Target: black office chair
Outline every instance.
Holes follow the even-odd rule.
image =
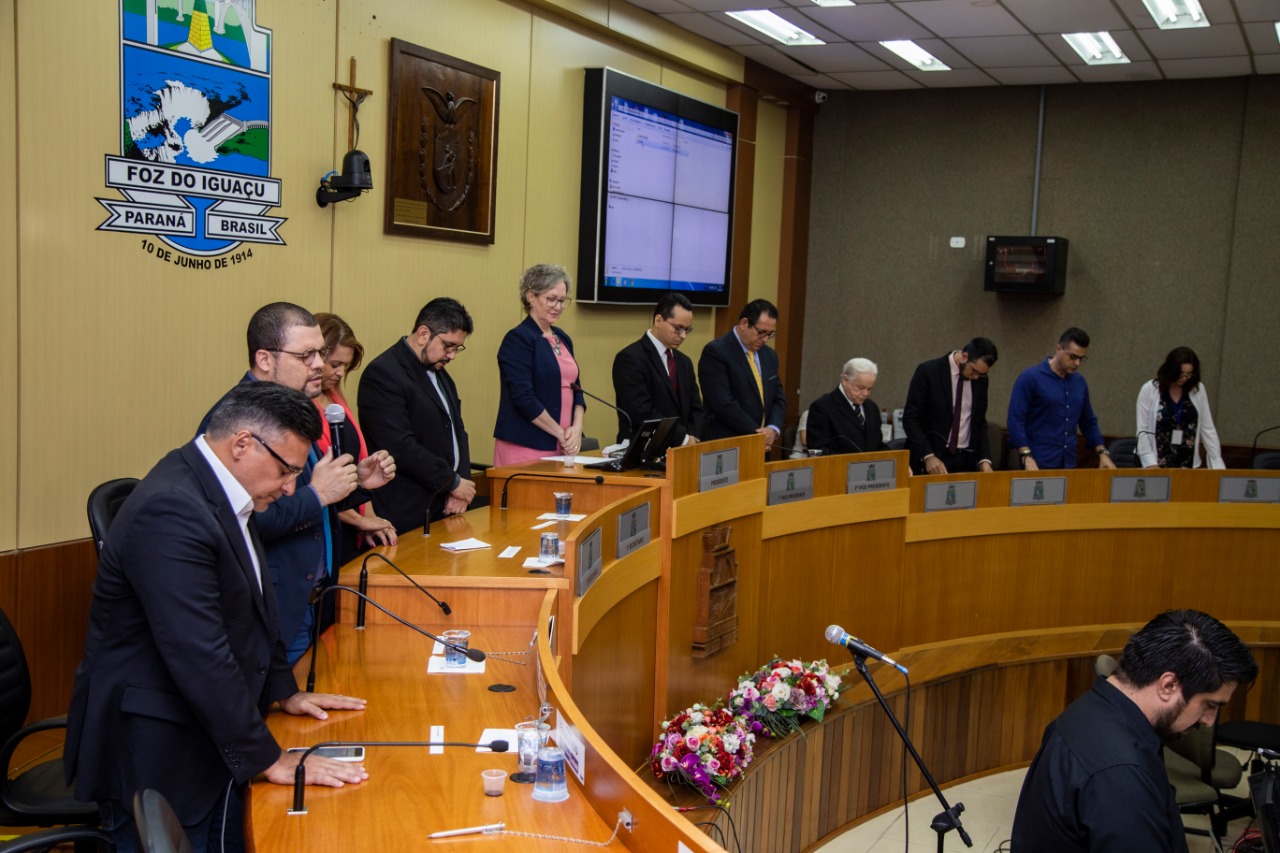
[[[152,789],[145,789],[136,793],[134,799],[134,813],[142,853],[193,853],[193,848],[177,816],[163,795]]]
[[[885,449],[893,451],[905,449],[906,447],[906,438],[894,438],[885,443]]]
[[[1119,468],[1137,468],[1141,467],[1137,452],[1137,438],[1120,438],[1112,441],[1108,446],[1113,463]]]
[[[1243,765],[1233,754],[1216,747],[1216,725],[1196,728],[1184,733],[1165,746],[1166,769],[1174,788],[1179,807],[1183,812],[1199,812],[1208,815],[1216,848],[1220,845],[1215,841],[1226,833],[1228,808],[1236,804],[1236,799],[1223,794],[1223,790],[1229,790],[1239,785],[1243,777]],[[1210,794],[1206,795],[1203,786],[1208,786]],[[1187,829],[1198,835],[1200,830]]]
[[[64,764],[60,757],[34,765],[11,779],[7,774],[0,784],[0,825],[46,827],[63,824],[98,824],[100,817],[97,804],[79,802],[65,782]],[[15,750],[25,738],[37,732],[67,727],[65,717],[49,718],[24,727],[23,723],[30,709],[31,681],[25,653],[14,629],[4,612],[0,609],[0,738],[4,739],[0,753],[0,767],[11,768]]]
[[[1255,455],[1253,461],[1252,468],[1256,470],[1280,470],[1280,451],[1264,451]]]
[[[42,853],[63,844],[74,844],[76,851],[98,851],[98,853],[115,853],[116,847],[111,837],[100,829],[87,826],[68,826],[41,830],[0,843],[0,853]]]
[[[107,533],[121,506],[140,481],[134,478],[120,478],[105,482],[93,489],[88,499],[87,511],[91,533],[99,553],[102,551]]]

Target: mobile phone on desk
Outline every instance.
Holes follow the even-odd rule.
[[[365,758],[365,748],[361,746],[326,746],[317,749],[311,754],[341,761],[354,762],[363,762]],[[298,754],[306,752],[306,746],[287,749],[289,753]]]

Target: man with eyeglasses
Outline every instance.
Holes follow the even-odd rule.
[[[697,442],[703,417],[703,408],[692,359],[678,350],[692,331],[693,305],[684,294],[669,292],[662,296],[655,307],[651,326],[641,338],[619,351],[614,359],[612,373],[616,404],[631,420],[619,415],[618,442],[630,439],[633,430],[646,420],[676,417],[678,421],[670,436],[670,445],[678,446]]]
[[[298,660],[309,646],[315,617],[310,603],[315,589],[336,583],[337,525],[336,513],[371,500],[370,492],[395,478],[396,462],[386,450],[372,452],[356,466],[350,453],[334,458],[330,450],[321,456],[313,446],[297,474],[296,488],[261,511],[258,521],[279,606],[280,626],[290,664]],[[328,354],[319,326],[311,312],[292,303],[278,302],[265,305],[252,315],[247,331],[249,369],[239,384],[269,382],[302,392],[309,400],[320,394],[323,360]],[[332,618],[332,599],[328,599],[322,625]],[[216,406],[199,425],[203,433]]]
[[[317,410],[303,394],[272,382],[255,382],[234,387],[216,407],[200,436],[161,459],[124,502],[105,540],[94,586],[84,656],[77,670],[69,712],[64,764],[79,800],[99,803],[103,826],[123,853],[139,850],[132,804],[138,790],[157,789],[172,805],[195,851],[243,850],[243,789],[258,773],[274,784],[292,784],[298,756],[282,751],[263,718],[273,704],[286,713],[328,719],[331,710],[363,710],[365,701],[348,695],[302,693],[283,654],[269,559],[258,532],[264,509],[294,493],[296,477],[321,429]],[[368,779],[362,766],[313,756],[306,763],[307,783],[338,787]]]
[[[430,519],[465,512],[475,497],[477,487],[471,477],[468,435],[464,425],[459,393],[446,368],[465,347],[465,341],[474,329],[472,317],[458,300],[442,297],[431,300],[419,311],[411,332],[371,361],[361,374],[358,392],[360,422],[370,444],[388,449],[397,460],[397,478],[374,495],[375,510],[400,530],[420,529]]]
[[[1076,467],[1077,428],[1098,454],[1100,468],[1115,468],[1105,444],[1090,402],[1087,382],[1077,372],[1087,357],[1090,337],[1084,330],[1072,326],[1062,334],[1052,357],[1023,371],[1014,384],[1008,412],[1008,432],[1011,445],[1017,447],[1022,467],[1029,471]]]
[[[986,415],[988,400],[987,375],[998,359],[997,347],[985,337],[976,337],[959,350],[917,365],[909,386],[903,420],[912,471],[917,474],[941,474],[992,470]]]
[[[765,344],[777,335],[779,314],[775,305],[764,299],[756,299],[744,306],[737,323],[728,333],[709,342],[703,350],[697,367],[706,415],[701,437],[706,440],[759,433],[764,435],[767,449],[778,439],[785,418],[786,400],[779,373],[777,353]]]

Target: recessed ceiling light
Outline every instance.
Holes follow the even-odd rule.
[[[1280,41],[1280,22],[1276,22],[1275,27],[1277,35],[1277,40]]]
[[[1142,0],[1152,18],[1160,29],[1177,29],[1209,26],[1210,24],[1202,9],[1198,0]]]
[[[854,6],[857,4],[852,0],[810,0],[816,5],[822,7],[849,7]]]
[[[951,69],[911,40],[879,41],[882,46],[891,51],[918,69],[924,71],[947,71]]]
[[[769,10],[746,10],[744,11],[727,11],[725,14],[785,45],[793,46],[812,45],[822,45],[826,43]]]
[[[1062,36],[1081,58],[1089,65],[1125,64],[1130,62],[1108,31],[1093,33],[1081,33],[1063,34]]]

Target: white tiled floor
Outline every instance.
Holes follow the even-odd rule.
[[[961,819],[973,842],[972,853],[995,853],[1010,838],[1014,813],[1025,770],[1015,770],[944,788],[948,803],[962,802],[965,807]],[[910,805],[908,822],[903,820],[901,808],[881,815],[845,833],[817,849],[814,853],[937,853],[937,838],[928,825],[940,809],[936,800],[931,797],[914,800]],[[1190,853],[1210,853],[1213,849],[1210,840],[1205,836],[1187,835]],[[1248,824],[1247,818],[1232,822],[1222,844],[1227,850]],[[946,836],[944,848],[947,852],[968,850],[953,831]],[[1189,815],[1185,822],[1190,826],[1207,826],[1207,819]],[[1243,783],[1237,794],[1247,797],[1247,789]],[[909,827],[910,845],[905,846]]]

